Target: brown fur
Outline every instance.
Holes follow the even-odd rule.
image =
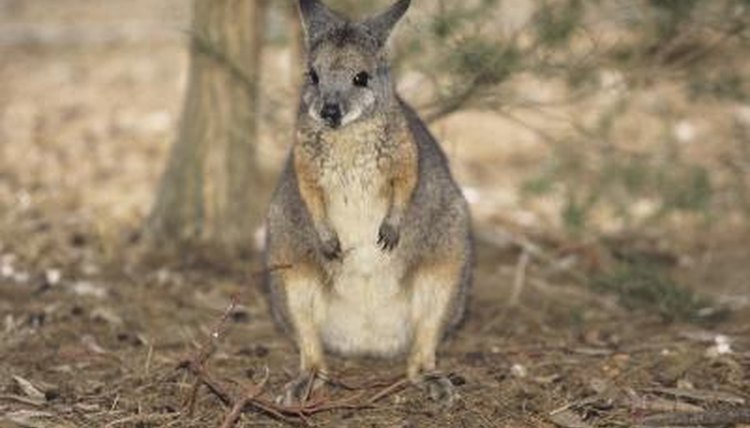
[[[396,97],[387,74],[374,75],[371,88],[348,88],[350,76],[368,65],[383,71],[382,52],[371,50],[384,42],[368,39],[376,31],[341,20],[328,27],[331,16],[308,16],[308,38],[315,40],[310,62],[325,72],[319,84],[310,80],[303,92],[297,138],[269,210],[268,221],[267,263],[271,266],[288,265],[292,268],[270,274],[271,307],[278,323],[292,333],[299,348],[301,374],[326,370],[324,351],[350,356],[361,355],[387,357],[407,355],[407,373],[417,384],[427,381],[425,375],[436,371],[436,350],[444,334],[456,326],[462,315],[471,278],[472,250],[468,207],[452,177],[441,149],[414,111]],[[317,111],[328,91],[336,95],[350,90],[351,96],[340,100],[344,117],[351,112],[352,121],[329,127],[321,121]],[[368,23],[387,37],[389,30],[381,19],[397,20],[400,15],[391,11]],[[315,0],[302,0],[304,12],[322,14],[331,13]],[[438,389],[452,397],[449,381],[439,377]],[[311,24],[323,27],[327,33],[310,35]],[[409,2],[403,0],[393,8],[402,7]]]

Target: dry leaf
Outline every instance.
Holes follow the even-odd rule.
[[[91,313],[91,318],[97,321],[101,320],[113,326],[120,326],[124,324],[122,318],[111,309],[106,307],[96,307]]]
[[[13,379],[25,395],[35,400],[45,401],[45,394],[36,387],[29,381],[19,376],[14,375]]]
[[[634,409],[661,412],[702,412],[706,410],[699,406],[684,402],[672,400],[669,400],[657,397],[629,397],[629,406]]]
[[[570,409],[566,409],[555,413],[549,416],[550,421],[559,426],[565,428],[593,428],[588,424],[582,419],[582,417]]]
[[[19,410],[21,411],[10,412],[5,415],[0,421],[6,420],[25,428],[42,428],[51,426],[36,420],[37,419],[54,417],[51,413],[47,412],[27,410]]]
[[[668,388],[650,388],[644,390],[647,392],[668,395],[680,398],[687,398],[699,401],[722,402],[736,404],[745,404],[745,400],[744,398],[731,393],[716,391],[692,389]]]

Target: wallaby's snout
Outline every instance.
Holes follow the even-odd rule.
[[[316,64],[308,73],[309,78],[306,86],[303,90],[303,100],[307,105],[306,111],[313,120],[331,129],[338,129],[366,117],[374,112],[378,99],[385,99],[388,95],[379,93],[368,85],[369,81],[369,73],[361,70],[369,66],[364,63],[356,63],[352,66],[340,66],[341,62],[347,59],[352,52],[336,48],[332,51],[325,51],[316,58]]]
[[[322,119],[326,122],[326,124],[332,128],[338,128],[341,124],[342,116],[342,112],[339,103],[325,103],[322,108],[320,115]]]

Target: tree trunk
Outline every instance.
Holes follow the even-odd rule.
[[[266,194],[257,165],[255,142],[257,138],[258,84],[267,0],[194,0],[189,80],[178,137],[173,146],[147,226],[147,234],[157,243],[179,246],[188,243],[211,244],[233,252],[251,250],[255,231],[262,222]]]

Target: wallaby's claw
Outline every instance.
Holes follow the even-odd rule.
[[[309,400],[311,394],[325,385],[325,381],[319,377],[316,373],[303,373],[293,380],[284,386],[282,394],[276,397],[276,403],[289,407],[297,405],[302,405]]]
[[[325,258],[329,260],[335,260],[340,259],[342,255],[342,251],[340,242],[338,238],[335,236],[322,242],[321,250]]]
[[[382,250],[387,251],[391,251],[398,245],[400,238],[400,234],[398,230],[393,226],[387,222],[384,222],[381,226],[379,231],[378,244]]]

